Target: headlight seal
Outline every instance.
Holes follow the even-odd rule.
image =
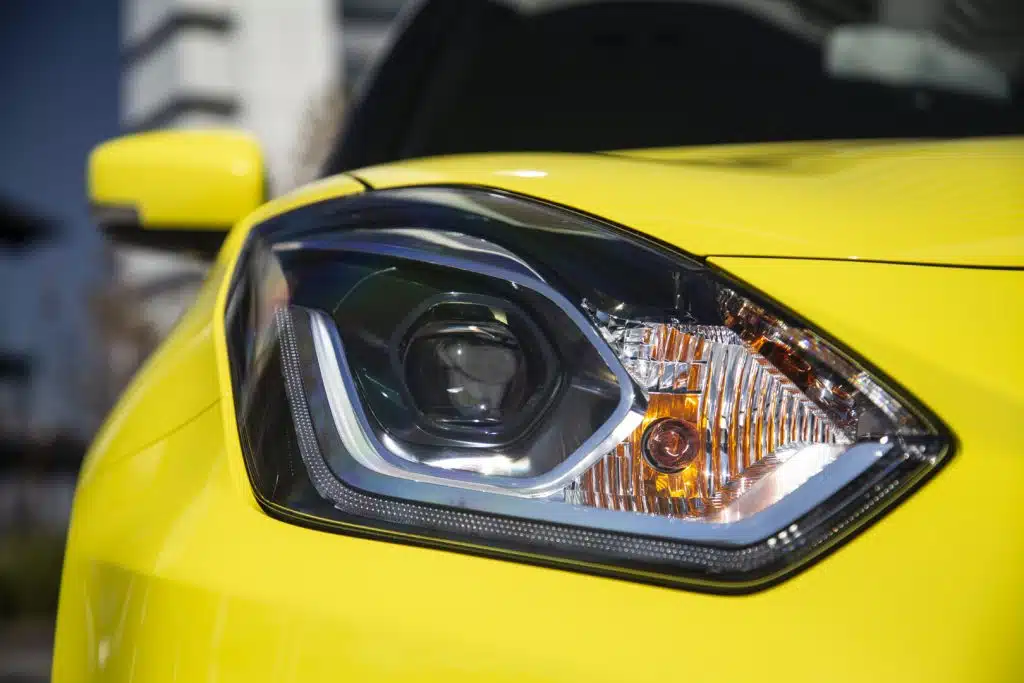
[[[334,528],[442,545],[678,585],[725,591],[750,590],[791,572],[882,509],[946,458],[949,443],[932,417],[901,395],[896,404],[918,428],[888,442],[842,443],[841,458],[819,450],[802,458],[819,457],[823,465],[794,486],[815,496],[772,495],[762,479],[752,479],[738,498],[746,507],[720,503],[715,515],[691,522],[694,505],[644,509],[597,505],[585,499],[585,481],[643,422],[658,394],[616,346],[613,319],[694,332],[740,337],[770,319],[787,321],[758,343],[799,351],[859,373],[868,390],[895,397],[871,372],[790,316],[744,292],[731,324],[720,316],[723,294],[742,290],[701,264],[600,221],[521,197],[474,188],[417,188],[374,193],[300,209],[256,227],[245,250],[229,300],[227,323],[240,433],[256,495],[272,514]],[[345,327],[366,317],[356,309],[344,320],[325,314],[333,305],[321,274],[341,270],[339,262],[354,255],[376,273],[397,264],[412,264],[408,270],[439,269],[429,277],[456,271],[463,290],[454,294],[495,304],[526,295],[508,306],[529,315],[548,305],[541,334],[556,347],[570,330],[584,339],[605,368],[592,374],[618,390],[614,410],[604,412],[565,460],[516,474],[521,449],[495,465],[494,453],[527,437],[454,438],[449,461],[467,458],[445,468],[408,455],[408,442],[377,418],[349,361],[360,332]],[[391,347],[399,347],[422,312],[408,311],[402,324],[383,324]],[[665,317],[682,298],[697,323],[716,322],[716,330],[697,330]],[[280,431],[269,437],[258,417],[273,412]],[[453,295],[442,287],[422,300],[435,303]],[[818,401],[831,416],[849,407]],[[565,402],[565,386],[574,386],[562,373],[558,400]],[[617,276],[607,273],[609,260],[623,260]],[[575,355],[555,349],[560,366]],[[572,422],[564,416],[544,422],[555,427]],[[829,389],[808,385],[803,397]],[[567,251],[579,256],[562,267]],[[639,432],[645,446],[649,426]],[[767,465],[783,472],[787,463]],[[282,486],[285,469],[292,479]]]

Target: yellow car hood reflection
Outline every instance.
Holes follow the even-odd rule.
[[[597,155],[519,154],[451,157],[373,168],[357,174],[376,188],[435,183],[473,183],[517,191],[584,210],[620,223],[701,256],[761,256],[860,260],[983,266],[1024,267],[1024,138],[939,142],[855,142],[789,143],[647,150]]]

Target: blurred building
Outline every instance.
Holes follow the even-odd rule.
[[[6,334],[0,337],[0,447],[6,451],[10,443],[28,440],[31,428],[34,385],[34,374],[37,364],[34,350],[23,341]],[[58,231],[56,223],[21,203],[0,197],[0,261],[10,261],[23,259],[30,252],[51,241]],[[12,320],[7,324],[14,327],[26,324],[24,320]],[[38,296],[38,291],[22,292],[22,296]],[[41,301],[33,307],[39,310]],[[7,333],[17,332],[8,328]]]
[[[260,141],[266,155],[272,188],[281,192],[305,177],[302,159],[311,119],[327,96],[351,91],[367,72],[386,44],[388,31],[406,0],[123,0],[122,47],[124,58],[122,121],[125,129],[133,131],[172,127],[236,127],[252,131]]]
[[[124,62],[122,110],[125,129],[136,130],[171,127],[240,127],[257,135],[266,154],[272,186],[286,189],[295,182],[297,149],[301,144],[303,126],[312,102],[338,84],[341,75],[335,26],[336,6],[332,0],[123,0],[122,44]]]
[[[43,217],[12,200],[0,197],[0,247],[6,251],[34,246],[51,238],[56,231],[56,224],[51,220]]]
[[[39,526],[60,529],[67,519],[76,471],[84,453],[84,444],[77,435],[68,430],[59,430],[52,425],[42,428],[35,422],[33,412],[38,364],[38,349],[6,338],[0,344],[0,536],[12,529],[34,528]],[[23,259],[27,253],[49,244],[60,232],[58,224],[20,203],[0,197],[0,260]],[[26,287],[19,294],[37,298],[32,308],[43,311],[47,306],[43,293]],[[14,327],[29,324],[26,320],[8,319],[7,324]]]
[[[122,0],[122,128],[129,133],[162,128],[241,128],[257,136],[264,151],[271,191],[283,192],[304,180],[309,160],[304,148],[305,130],[317,104],[339,88],[342,78],[334,0]],[[193,298],[204,276],[205,266],[197,260],[138,249],[119,249],[114,257],[115,281],[96,314],[101,321],[111,384],[117,387],[168,331]],[[125,314],[126,303],[135,311]]]

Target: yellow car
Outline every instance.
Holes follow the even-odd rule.
[[[220,250],[198,299],[132,384],[98,436],[81,472],[66,553],[53,668],[54,683],[187,681],[296,682],[393,680],[624,681],[1024,681],[1024,427],[1024,138],[1018,82],[953,42],[829,20],[826,3],[790,3],[779,16],[738,3],[571,3],[531,13],[490,2],[421,4],[362,96],[320,180],[267,202],[260,151],[246,135],[224,132],[158,132],[111,140],[90,157],[89,193],[107,230],[138,243]],[[902,61],[882,45],[937,51],[943,59]],[[473,39],[454,49],[462,22],[470,14]]]

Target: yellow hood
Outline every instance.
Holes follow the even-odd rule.
[[[367,169],[354,174],[377,189],[418,184],[476,184],[522,193],[577,208],[636,229],[699,256],[759,256],[864,260],[982,266],[1024,267],[1024,137],[937,142],[861,142],[785,143],[628,151],[589,155],[563,154],[491,154],[416,160]]]

